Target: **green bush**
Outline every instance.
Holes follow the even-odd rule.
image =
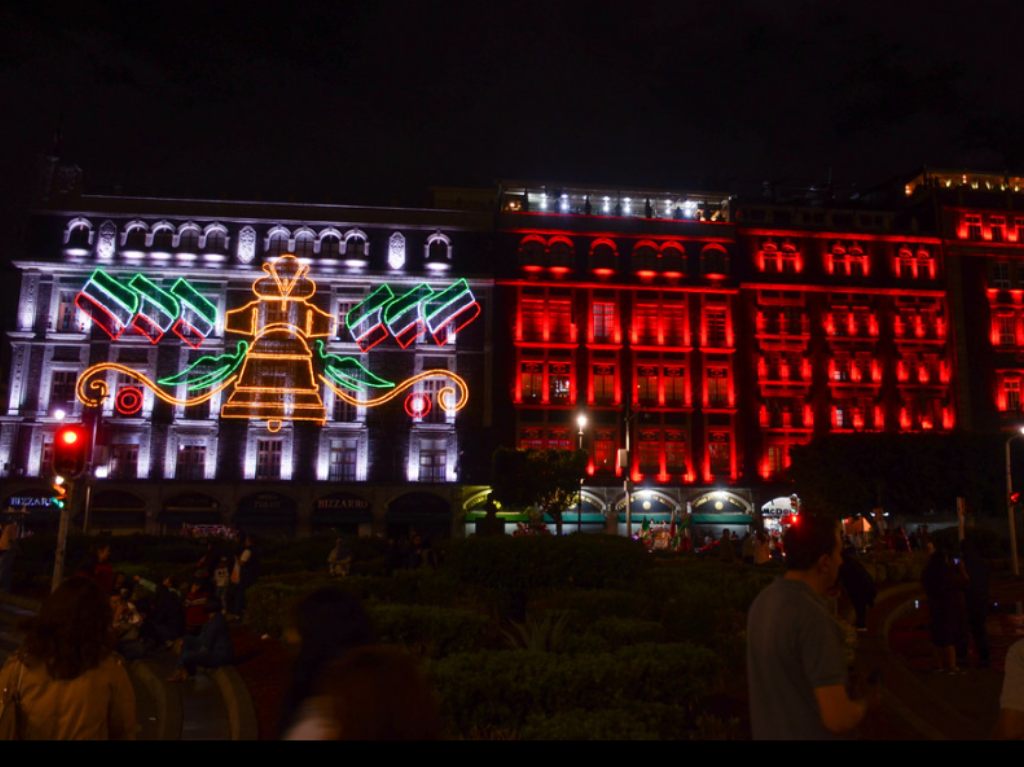
[[[660,642],[665,640],[665,629],[661,622],[609,615],[595,621],[587,628],[585,633],[604,639],[613,648],[637,644]]]
[[[620,537],[591,535],[568,535],[570,536],[474,537],[453,543],[444,568],[461,582],[503,589],[524,589],[570,585],[583,588],[601,588],[632,583],[651,566],[652,560],[641,544]]]
[[[485,616],[470,610],[432,606],[388,604],[384,605],[370,605],[368,611],[379,642],[402,644],[421,655],[436,658],[444,657],[456,653],[464,653],[499,645],[493,625]]]
[[[713,652],[687,643],[635,645],[612,652],[569,655],[520,650],[452,655],[431,664],[431,672],[441,696],[443,711],[463,738],[495,731],[521,737],[530,732],[538,737],[537,720],[580,710],[591,711],[612,708],[632,709],[638,704],[660,704],[691,710],[718,682],[723,664]]]
[[[628,708],[605,708],[594,710],[577,709],[557,712],[549,716],[531,716],[523,727],[520,737],[525,740],[669,740],[685,738],[690,733],[686,726],[691,718],[684,707],[662,704],[648,704],[638,703]]]

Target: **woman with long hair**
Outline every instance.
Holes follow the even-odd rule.
[[[113,651],[114,641],[111,610],[108,599],[94,581],[81,577],[73,577],[63,582],[43,603],[39,614],[25,623],[26,635],[21,646],[0,671],[0,689],[15,690],[20,698],[19,738],[31,740],[135,739],[136,731],[135,698],[131,683],[122,661]]]
[[[368,644],[373,636],[368,616],[357,598],[336,588],[326,587],[312,592],[296,605],[286,639],[293,644],[298,644],[298,654],[293,666],[290,684],[286,693],[279,722],[279,732],[285,739],[308,740],[334,738],[334,728],[326,691],[321,687],[323,673],[330,663],[342,657],[351,649]]]

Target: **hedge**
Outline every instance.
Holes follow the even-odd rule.
[[[513,737],[538,736],[538,719],[578,712],[615,708],[632,709],[638,704],[663,704],[691,712],[719,680],[723,665],[714,652],[686,643],[670,644],[643,644],[604,653],[569,655],[518,650],[456,654],[432,663],[429,669],[442,699],[442,708],[458,735],[470,738],[497,732]]]

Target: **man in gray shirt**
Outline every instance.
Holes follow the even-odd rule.
[[[841,560],[841,540],[835,520],[803,513],[784,535],[787,572],[763,590],[754,601],[748,614],[747,637],[748,684],[753,739],[826,739],[850,731],[863,719],[867,704],[861,700],[851,700],[846,689],[847,673],[842,644],[842,631],[827,610],[824,598],[836,584]]]

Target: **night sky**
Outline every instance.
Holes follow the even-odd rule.
[[[463,3],[297,2],[286,4],[150,3],[4,4],[0,17],[7,41],[0,50],[0,88],[6,104],[2,144],[7,174],[5,205],[15,203],[36,155],[49,149],[59,126],[62,158],[84,168],[88,192],[251,199],[419,204],[430,185],[489,185],[501,178],[735,190],[767,180],[797,184],[823,183],[830,170],[837,185],[871,186],[927,165],[1024,170],[1020,51],[1024,7],[1009,3],[801,2],[784,0],[664,3]]]

